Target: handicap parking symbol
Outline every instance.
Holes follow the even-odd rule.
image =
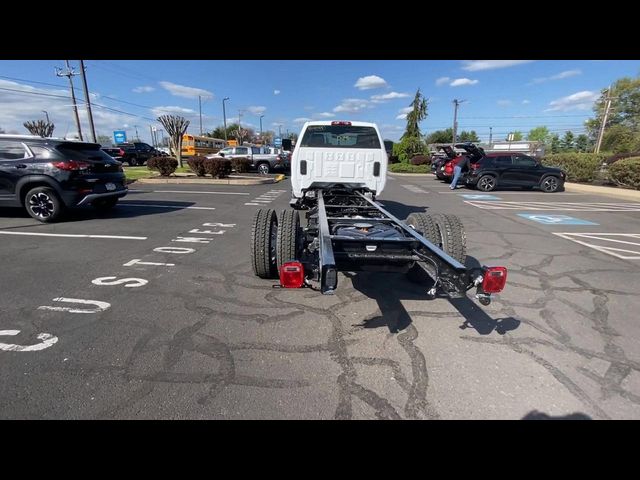
[[[499,200],[502,198],[493,195],[485,194],[461,194],[462,197],[468,200]]]
[[[596,223],[572,217],[565,215],[553,215],[539,214],[525,213],[521,213],[517,215],[539,223],[551,225],[600,225]]]

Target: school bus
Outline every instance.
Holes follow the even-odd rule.
[[[232,147],[238,146],[238,144],[237,140],[233,139],[231,139],[227,141],[227,146]]]
[[[208,155],[217,152],[226,146],[225,141],[221,139],[203,136],[199,136],[188,134],[183,135],[182,150],[182,157],[189,157],[203,155]]]

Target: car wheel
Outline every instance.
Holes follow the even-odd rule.
[[[96,200],[91,203],[92,206],[98,210],[102,211],[106,211],[111,209],[116,206],[117,202],[118,202],[118,198],[105,198],[107,199],[102,199]]]
[[[64,210],[64,205],[57,194],[52,188],[46,187],[37,187],[32,189],[26,194],[24,202],[25,207],[30,216],[39,221],[45,223],[55,222],[60,217]]]
[[[543,192],[548,193],[552,193],[557,191],[560,189],[561,183],[558,177],[552,176],[547,176],[542,179],[540,186]]]
[[[276,212],[271,209],[259,209],[254,216],[250,240],[250,251],[252,267],[255,275],[263,279],[278,278],[277,261],[277,245],[278,223]]]
[[[130,158],[128,162],[130,166],[138,166],[138,162],[136,158]]]
[[[495,177],[491,175],[483,175],[478,181],[476,185],[476,189],[486,192],[492,191],[497,187],[497,182]]]
[[[264,175],[266,175],[270,173],[270,165],[267,163],[260,163],[257,168],[259,174]]]

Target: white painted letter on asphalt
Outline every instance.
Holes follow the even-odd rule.
[[[173,239],[172,242],[176,242],[195,243],[210,243],[211,239],[210,238],[194,237],[184,237],[178,236],[177,239]]]
[[[148,280],[139,278],[126,278],[114,280],[118,277],[112,276],[102,277],[92,280],[92,283],[96,285],[104,285],[109,286],[125,284],[124,287],[131,288],[140,287],[146,285],[148,282]],[[127,283],[132,282],[134,283]]]
[[[205,234],[209,234],[216,235],[225,233],[225,230],[218,231],[202,230],[197,229],[193,229],[188,232],[188,233]]]
[[[40,310],[61,311],[65,311],[71,313],[98,313],[107,310],[111,305],[106,302],[91,300],[67,298],[63,297],[53,298],[53,302],[76,303],[88,305],[93,305],[98,308],[88,309],[81,309],[69,307],[45,306],[39,306],[38,309]]]
[[[204,223],[203,226],[210,227],[216,227],[231,228],[236,226],[236,224],[232,224],[216,223]]]
[[[139,259],[134,259],[122,265],[125,266],[143,265],[164,266],[175,266],[175,264],[169,263],[148,262],[144,262]]]
[[[0,350],[21,352],[28,351],[36,351],[45,349],[50,347],[58,341],[58,337],[52,335],[47,333],[41,333],[36,336],[42,342],[30,345],[22,345],[3,343],[0,342]],[[0,330],[0,336],[14,336],[19,334],[21,330]]]
[[[163,253],[168,253],[185,254],[194,253],[196,250],[192,248],[174,247],[158,247],[153,249],[153,251]]]

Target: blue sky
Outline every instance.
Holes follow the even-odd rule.
[[[94,108],[94,117],[98,134],[112,135],[113,130],[125,129],[132,138],[137,125],[140,138],[149,141],[149,125],[160,127],[154,120],[161,113],[179,113],[191,120],[190,133],[199,133],[198,95],[202,96],[203,127],[205,131],[222,124],[222,99],[227,96],[227,121],[237,121],[240,110],[242,124],[259,130],[259,115],[263,113],[263,129],[298,132],[305,119],[347,119],[377,122],[386,138],[397,140],[404,130],[403,108],[408,107],[418,87],[429,99],[429,116],[421,125],[423,133],[450,127],[453,119],[452,99],[466,100],[459,108],[459,130],[476,130],[482,140],[488,140],[490,126],[495,140],[514,130],[527,131],[538,125],[546,125],[554,132],[572,131],[577,134],[584,132],[583,122],[593,114],[591,107],[600,90],[620,77],[640,75],[640,61],[603,60],[497,61],[391,60],[283,61],[155,61],[89,60],[85,62]],[[26,133],[22,122],[43,117],[45,109],[56,126],[56,137],[75,131],[67,78],[56,77],[54,67],[64,67],[64,61],[0,61],[0,127],[9,132]],[[79,75],[73,79],[78,98],[83,98],[81,81]],[[87,112],[80,108],[83,132],[88,132]],[[78,60],[70,63],[78,71]]]

